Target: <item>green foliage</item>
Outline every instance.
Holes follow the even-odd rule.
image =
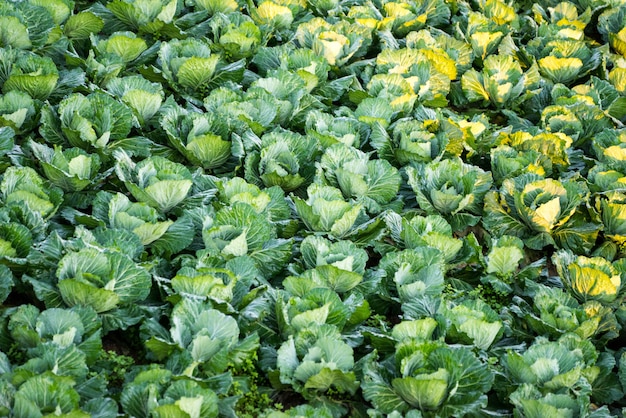
[[[262,386],[267,384],[257,365],[258,359],[256,354],[248,358],[242,363],[238,365],[232,365],[232,371],[235,378],[231,389],[232,395],[239,397],[235,410],[238,417],[251,418],[259,416],[266,411],[280,406],[272,401],[267,390]]]
[[[0,2],[0,416],[19,417],[373,417],[604,417],[624,415],[626,386],[626,68],[626,6],[618,1],[390,0],[23,0]]]
[[[115,351],[109,350],[102,350],[92,373],[91,374],[95,377],[99,373],[104,373],[107,381],[112,388],[122,388],[128,373],[135,362],[135,358],[125,355],[116,353]]]
[[[459,159],[450,159],[408,168],[409,183],[414,191],[419,207],[429,214],[439,214],[447,218],[453,226],[453,230],[458,231],[477,224],[482,210],[482,204],[484,196],[490,188],[492,183],[492,174],[481,169],[464,163]]]

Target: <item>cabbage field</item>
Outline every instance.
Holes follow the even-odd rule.
[[[188,0],[0,0],[0,417],[137,418],[426,417],[606,418],[626,415],[626,0]]]

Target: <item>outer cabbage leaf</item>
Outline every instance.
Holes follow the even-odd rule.
[[[137,126],[142,126],[156,114],[162,104],[164,93],[161,85],[157,83],[152,83],[140,76],[129,76],[121,78],[114,78],[107,83],[107,90],[117,97],[128,106],[130,107],[134,114]]]
[[[96,154],[89,154],[79,148],[72,148],[64,150],[60,147],[56,146],[52,149],[43,144],[31,141],[29,146],[36,158],[40,161],[45,175],[52,183],[67,192],[81,191],[87,187],[92,186],[102,178],[99,172],[101,164],[100,157]]]
[[[107,4],[107,7],[114,16],[125,26],[131,29],[149,33],[156,34],[170,30],[176,33],[176,29],[170,26],[179,9],[177,0],[115,0]]]
[[[383,207],[395,198],[399,189],[401,180],[398,171],[385,160],[370,160],[367,154],[343,144],[337,144],[328,148],[322,156],[318,166],[324,171],[318,171],[318,179],[334,187],[338,187],[346,198],[353,198],[367,207],[370,212],[376,213],[381,211]]]
[[[124,255],[116,252],[108,253],[87,248],[76,252],[69,253],[62,258],[57,273],[59,291],[65,303],[70,306],[81,305],[91,306],[98,312],[108,311],[120,305],[143,301],[150,292],[151,280],[149,273],[143,268]]]
[[[60,103],[58,109],[61,124],[60,128],[71,145],[86,150],[90,147],[101,149],[105,148],[111,141],[126,139],[131,129],[133,117],[132,112],[127,106],[108,95],[98,92],[86,96],[78,93],[72,94],[64,98]]]
[[[626,22],[626,8],[621,5],[615,7],[611,7],[601,13],[601,14],[598,18],[598,30],[602,35],[605,41],[608,41],[610,46],[619,54],[626,55],[626,32],[623,30]]]
[[[276,186],[262,190],[256,185],[248,183],[243,179],[239,177],[235,177],[227,181],[218,182],[217,186],[219,193],[218,198],[221,204],[228,206],[238,202],[246,203],[254,208],[257,213],[266,215],[271,221],[276,223],[291,222],[291,211],[285,199],[283,190]],[[222,206],[217,203],[216,207]]]
[[[443,313],[450,322],[451,326],[448,330],[446,337],[452,340],[461,343],[469,343],[482,350],[486,350],[500,338],[502,337],[503,331],[503,324],[498,315],[489,305],[479,299],[467,300],[457,304],[453,304],[449,303],[443,311]]]
[[[463,90],[467,98],[470,102],[479,101],[489,101],[498,108],[511,106],[525,91],[537,86],[539,82],[540,77],[535,66],[531,67],[527,72],[523,72],[520,64],[511,55],[490,55],[484,61],[484,66],[481,74],[472,69],[463,74],[461,81]]]
[[[29,229],[24,225],[14,222],[2,222],[0,225],[0,259],[2,263],[8,265],[9,267],[16,268],[27,264],[27,258],[30,253],[33,243],[33,236]],[[10,274],[8,277],[12,277]]]
[[[259,6],[251,11],[251,16],[257,25],[262,27],[266,27],[270,30],[288,30],[290,27],[294,19],[294,13],[290,8],[272,1],[262,1]]]
[[[235,151],[236,142],[231,140],[230,130],[227,121],[221,119],[210,113],[189,112],[179,107],[175,107],[168,111],[160,122],[166,133],[171,144],[192,163],[206,169],[221,170],[232,159],[237,163],[243,156]]]
[[[248,255],[256,262],[258,268],[265,274],[272,274],[280,270],[288,261],[291,256],[291,240],[281,239],[276,239],[276,231],[275,227],[264,214],[257,213],[253,207],[246,203],[240,202],[235,203],[218,211],[213,218],[205,219],[202,235],[207,253],[212,256],[220,255],[228,259]]]
[[[236,11],[238,7],[238,3],[234,0],[193,0],[192,4],[193,4],[196,9],[201,10],[206,10],[211,15],[218,13],[222,13],[227,14]]]
[[[63,24],[67,24],[68,19],[72,16],[73,7],[73,3],[69,0],[54,0],[50,1],[40,0],[34,0],[29,2],[31,3],[44,8],[51,16],[55,24],[66,26]]]
[[[311,111],[307,117],[306,122],[306,133],[316,138],[323,147],[328,147],[336,143],[340,142],[350,146],[358,147],[360,144],[360,125],[357,119],[350,117],[338,117],[319,111]]]
[[[607,129],[595,136],[591,145],[594,153],[600,162],[604,163],[608,168],[622,172],[626,170],[626,131],[624,130]]]
[[[176,275],[172,279],[172,288],[180,295],[194,299],[199,298],[207,298],[221,302],[230,302],[233,297],[233,289],[237,282],[237,277],[227,269],[205,268],[196,269],[185,267],[178,271]]]
[[[44,48],[57,38],[58,23],[57,18],[63,19],[63,14],[67,13],[67,6],[61,11],[60,16],[57,16],[54,10],[54,6],[48,2],[41,3],[37,1],[27,1],[29,2],[10,3],[6,5],[0,13],[8,17],[15,17],[27,28],[27,35],[32,45],[35,49]],[[18,45],[11,46],[22,49],[26,49],[25,45],[19,45],[23,40],[20,27],[12,26],[18,32],[8,36],[8,40],[15,40],[14,37],[18,37]],[[65,44],[61,39],[61,45]]]
[[[57,376],[51,373],[47,373],[42,375],[32,377],[22,384],[15,394],[15,402],[13,412],[20,416],[31,416],[36,417],[43,416],[41,411],[58,411],[65,414],[71,414],[75,417],[85,417],[88,415],[80,412],[78,408],[80,397],[74,388],[75,383],[73,379],[66,377]]]
[[[395,410],[405,413],[415,409],[424,413],[434,412],[441,415],[452,416],[459,416],[479,410],[486,402],[485,392],[491,388],[494,376],[490,370],[467,348],[446,346],[443,342],[421,342],[417,340],[409,340],[403,343],[398,344],[395,357],[395,368],[383,371],[380,366],[366,363],[364,381],[362,385],[365,398],[371,401],[377,409],[384,413],[390,413]]]
[[[148,45],[144,39],[129,31],[115,32],[106,38],[101,38],[92,35],[91,40],[95,50],[97,59],[101,64],[112,63],[128,64],[139,58],[144,52],[148,50]],[[117,72],[122,68],[120,67]]]
[[[11,47],[21,49],[29,49],[32,45],[31,40],[30,42],[27,26],[21,22],[19,18],[15,16],[5,15],[0,15],[0,41],[0,46],[4,48]]]
[[[560,172],[564,172],[570,169],[570,159],[571,149],[574,143],[573,138],[564,133],[560,132],[551,133],[549,132],[541,132],[534,135],[528,132],[520,131],[511,133],[500,133],[500,138],[503,143],[508,145],[521,152],[534,151],[543,155],[544,159],[549,159],[551,163],[551,167],[554,172],[555,169]],[[543,166],[550,167],[550,163],[546,161],[542,163]],[[534,174],[540,174],[541,169],[536,171],[540,171]]]
[[[302,260],[305,267],[310,268],[327,265],[332,265],[347,271],[355,272],[360,274],[364,274],[368,256],[366,251],[357,247],[352,241],[338,241],[332,242],[325,238],[317,236],[309,236],[304,239],[300,245],[300,251],[302,255]]]
[[[409,317],[418,318],[428,313],[419,311],[437,305],[444,287],[445,260],[442,253],[438,249],[427,247],[417,247],[419,248],[388,253],[380,261],[380,268],[384,273],[380,297],[398,300],[402,303],[402,308]]]
[[[626,219],[626,203],[624,194],[617,192],[611,192],[610,189],[615,188],[623,189],[621,173],[613,172],[605,172],[602,180],[596,178],[598,186],[607,191],[606,193],[598,196],[595,203],[596,209],[599,212],[603,226],[603,232],[606,238],[616,244],[621,252],[625,249],[626,239],[626,231],[624,228],[624,222]],[[614,180],[609,184],[602,184],[611,180]],[[591,172],[589,176],[591,179]]]
[[[228,60],[232,61],[250,57],[254,54],[261,43],[261,30],[253,23],[252,19],[242,14],[234,13],[229,15],[225,14],[217,14],[211,21],[211,25],[214,35],[214,42],[212,46],[215,50],[221,52]],[[219,5],[219,7],[228,8],[231,6],[227,3]],[[237,7],[236,1],[231,0],[233,4]]]
[[[544,25],[539,28],[538,32],[538,36],[528,42],[526,50],[536,57],[540,74],[554,83],[570,84],[587,74],[598,66],[600,61],[600,51],[591,49],[585,42],[578,40],[559,37],[559,26]]]
[[[193,184],[191,174],[187,168],[183,165],[159,156],[152,156],[135,164],[125,152],[121,151],[114,153],[116,160],[116,172],[118,176],[125,184],[127,188],[136,199],[158,209],[162,214],[171,210],[187,197]]]
[[[461,240],[453,237],[453,232],[449,223],[442,217],[438,215],[429,215],[424,217],[420,216],[416,216],[410,219],[401,219],[401,225],[400,238],[407,249],[416,249],[420,247],[427,246],[437,249],[441,252],[448,263],[453,261],[464,245]]]
[[[88,39],[91,34],[100,32],[104,26],[104,21],[94,14],[86,11],[82,11],[68,17],[63,27],[63,33],[70,39],[77,40]]]
[[[368,97],[360,102],[354,114],[360,122],[362,122],[371,126],[374,125],[379,124],[384,128],[388,127],[394,115],[394,112],[391,106],[386,100],[379,98],[370,98]]]
[[[293,199],[297,213],[304,223],[307,228],[312,231],[328,233],[338,238],[346,236],[360,223],[363,206],[359,204],[353,205],[345,201],[340,190],[329,186],[321,186],[313,183],[307,190],[308,197],[306,201],[294,196]]]
[[[621,295],[622,285],[621,271],[619,270],[608,261],[601,257],[594,257],[576,256],[568,251],[563,250],[556,253],[553,257],[554,262],[565,286],[569,289],[576,298],[582,302],[596,300],[607,305],[612,303]]]
[[[132,381],[125,385],[120,398],[120,403],[126,413],[133,416],[178,417],[201,417],[214,418],[218,416],[218,399],[213,390],[204,387],[197,382],[186,378],[174,380],[170,371],[162,368],[154,368],[139,372]]]
[[[59,189],[51,187],[47,187],[42,179],[32,168],[26,167],[18,167],[12,166],[5,171],[4,176],[0,185],[0,190],[5,205],[9,206],[13,204],[24,204],[32,211],[45,218],[52,217],[60,205],[62,200],[62,193]]]
[[[485,199],[485,216],[483,221],[488,230],[498,236],[506,234],[522,238],[526,246],[533,249],[541,249],[548,245],[556,245],[585,253],[594,245],[599,228],[574,216],[579,205],[587,199],[587,189],[581,184],[572,180],[560,182],[552,179],[544,179],[532,174],[525,174],[515,178],[504,180],[500,193],[490,192]]]
[[[518,176],[524,173],[531,173],[543,177],[549,177],[552,173],[552,160],[543,153],[532,149],[521,151],[506,145],[501,145],[491,150],[491,163],[492,173],[497,184],[501,184],[506,179],[510,179]]]
[[[0,96],[0,125],[4,131],[5,127],[11,127],[17,134],[32,129],[33,120],[35,115],[35,105],[33,100],[27,93],[14,90]],[[7,150],[5,146],[1,147],[7,152],[11,147]]]
[[[322,336],[302,347],[302,355],[298,353],[292,336],[278,349],[277,367],[280,372],[280,382],[290,384],[307,399],[313,399],[317,396],[322,396],[331,389],[344,393],[354,394],[359,385],[352,370],[354,366],[353,351],[345,342],[335,338]]]
[[[615,331],[611,323],[613,319],[610,309],[602,308],[597,302],[592,302],[581,305],[564,290],[549,287],[539,284],[532,284],[532,305],[519,297],[515,297],[510,308],[512,312],[527,324],[536,333],[556,340],[565,333],[572,332],[584,339],[593,338],[611,338]]]
[[[11,271],[8,267],[4,265],[0,265],[0,303],[4,303],[10,295],[15,283],[13,275]]]
[[[173,40],[161,44],[158,61],[164,77],[173,89],[186,96],[201,99],[213,89],[229,81],[238,82],[242,80],[245,61],[241,60],[230,64],[223,62],[219,55],[212,54],[209,45],[199,39],[190,38],[182,40]]]
[[[324,57],[331,66],[340,66],[344,65],[353,59],[364,56],[372,42],[372,37],[371,30],[365,26],[357,25],[352,25],[345,21],[340,21],[332,25],[319,17],[315,17],[309,21],[301,24],[296,29],[295,37],[299,46],[312,49],[317,54]]]
[[[416,194],[416,198],[421,208],[431,214],[440,214],[449,220],[454,230],[457,231],[476,224],[482,211],[483,198],[491,186],[492,182],[491,173],[474,166],[463,163],[460,159],[451,159],[408,168],[409,183]]]
[[[241,366],[245,361],[249,361],[259,347],[259,337],[255,334],[251,335],[242,340],[238,340],[240,331],[236,320],[210,307],[209,303],[184,298],[173,308],[170,332],[155,324],[161,330],[151,338],[147,346],[159,359],[166,355],[171,355],[179,363],[175,366],[181,375],[192,377],[209,377],[225,372],[228,367]]]
[[[419,30],[425,27],[435,27],[445,25],[448,21],[451,15],[450,7],[444,1],[434,0],[417,0],[419,1],[399,2],[388,2],[384,3],[383,9],[387,24],[395,35],[402,37],[406,36],[409,32]]]
[[[25,52],[19,54],[16,60],[12,64],[8,78],[6,78],[2,87],[3,92],[17,91],[21,91],[26,93],[33,98],[39,100],[45,100],[54,90],[59,79],[59,72],[52,59]]]
[[[515,385],[519,385],[515,393],[511,394],[512,400],[519,399],[529,385],[533,385],[538,396],[559,393],[573,401],[568,394],[580,387],[588,387],[594,380],[593,374],[590,369],[595,364],[598,354],[590,341],[583,340],[574,334],[565,334],[558,341],[553,342],[541,337],[536,338],[532,345],[524,353],[508,352],[503,359],[503,364]],[[588,393],[578,393],[577,397],[584,401],[589,397]]]
[[[274,131],[263,136],[261,140],[261,148],[259,152],[251,152],[246,158],[245,169],[245,179],[254,184],[267,187],[278,186],[287,192],[303,189],[311,183],[315,170],[313,163],[318,153],[318,143],[312,138],[287,131]]]

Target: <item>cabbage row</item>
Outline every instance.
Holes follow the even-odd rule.
[[[342,417],[606,417],[626,415],[626,3],[619,0],[526,1],[480,0],[107,0],[8,0],[0,5],[0,416],[17,417]]]

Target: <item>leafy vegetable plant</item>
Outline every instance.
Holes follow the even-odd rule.
[[[16,0],[0,2],[0,417],[192,417],[329,418],[550,417],[599,418],[626,417],[626,6],[618,0],[454,0]]]

